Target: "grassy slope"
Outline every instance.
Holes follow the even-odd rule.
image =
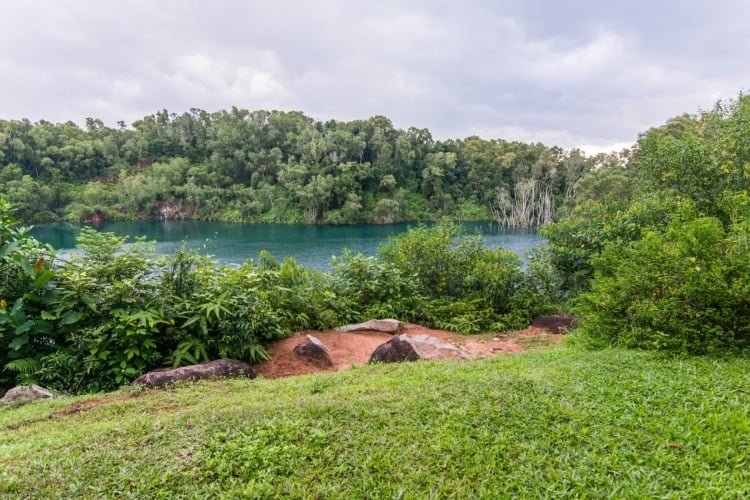
[[[651,354],[616,350],[585,352],[569,346],[467,363],[442,362],[360,367],[343,373],[276,380],[234,380],[139,394],[126,391],[113,395],[52,401],[15,409],[0,409],[0,495],[99,497],[103,495],[164,496],[423,497],[431,493],[437,496],[669,496],[750,497],[750,359],[661,359]]]

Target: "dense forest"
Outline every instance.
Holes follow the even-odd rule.
[[[318,122],[298,112],[232,110],[210,113],[195,109],[179,115],[162,110],[135,122],[131,129],[121,122],[117,128],[106,127],[100,120],[88,119],[84,130],[72,122],[61,124],[23,120],[0,120],[0,196],[16,206],[16,217],[25,222],[179,218],[246,222],[349,224],[433,220],[445,217],[460,220],[496,220],[504,226],[533,227],[545,224],[575,195],[577,181],[597,166],[620,164],[622,159],[613,154],[588,157],[579,150],[565,151],[557,147],[472,137],[461,140],[435,141],[427,129],[396,129],[388,118],[377,116],[366,120]]]
[[[177,132],[182,119],[163,114],[136,124],[136,131],[106,129],[93,122],[85,132],[74,126],[4,122],[5,195],[14,202],[0,201],[0,389],[21,382],[36,382],[64,392],[93,392],[117,388],[151,369],[225,357],[254,361],[265,358],[267,343],[298,330],[327,328],[343,322],[387,316],[464,333],[524,328],[535,315],[557,311],[574,312],[584,320],[575,338],[591,346],[621,346],[697,354],[748,351],[750,342],[750,97],[742,95],[699,114],[680,116],[641,134],[626,163],[593,164],[581,154],[500,141],[432,142],[425,131],[396,132],[373,147],[387,122],[379,118],[355,124],[316,124],[298,114],[251,115],[239,111],[207,117],[202,132]],[[291,259],[279,262],[266,253],[240,266],[225,267],[188,250],[156,257],[144,243],[123,247],[126,239],[84,228],[77,244],[80,252],[59,260],[52,249],[34,240],[16,218],[21,214],[28,219],[60,212],[86,219],[98,211],[107,216],[158,216],[161,209],[196,210],[195,216],[223,216],[262,193],[280,196],[256,213],[277,217],[289,210],[310,221],[352,220],[391,202],[403,206],[447,213],[446,203],[490,209],[504,191],[514,207],[524,197],[522,186],[534,182],[531,213],[539,214],[539,192],[565,210],[542,229],[548,243],[523,260],[509,251],[484,248],[480,236],[466,236],[452,223],[416,228],[385,243],[374,258],[346,253],[333,259],[332,272],[309,271]],[[44,131],[68,131],[72,137],[60,146],[45,145],[48,156],[36,156]],[[262,148],[244,148],[255,133],[269,141]],[[185,115],[185,123],[200,123],[201,114]],[[353,139],[369,124],[368,141]],[[7,126],[24,128],[26,135],[7,132]],[[21,196],[25,188],[46,199]],[[280,122],[294,130],[283,134]]]

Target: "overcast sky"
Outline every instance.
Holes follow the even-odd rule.
[[[250,109],[301,110],[318,120],[365,118],[378,114],[386,115],[400,128],[427,127],[436,138],[479,136],[583,147],[590,151],[620,149],[635,141],[638,133],[682,112],[695,112],[750,87],[750,1],[746,0],[512,1],[325,1],[176,1],[41,1],[3,0],[0,7],[0,117],[82,122],[85,117],[100,118],[112,127],[120,119],[128,123],[163,108],[180,113],[195,107],[211,111],[235,106]]]

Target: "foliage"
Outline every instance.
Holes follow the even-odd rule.
[[[375,257],[367,257],[361,254],[354,255],[346,250],[341,256],[332,258],[333,276],[333,288],[339,300],[338,308],[342,317],[349,321],[381,317],[412,319],[414,312],[420,310],[423,299],[420,285],[414,273],[405,273]]]
[[[317,122],[299,112],[232,110],[212,113],[194,109],[180,115],[163,110],[135,122],[132,127],[107,128],[100,120],[89,119],[84,130],[73,124],[32,123],[27,120],[0,120],[0,195],[18,206],[18,216],[24,221],[118,219],[186,218],[224,221],[341,224],[434,220],[446,217],[462,220],[491,218],[500,196],[509,207],[527,205],[525,186],[531,186],[544,197],[544,217],[553,215],[555,203],[562,204],[578,178],[602,160],[575,150],[567,153],[559,148],[474,137],[458,140],[435,141],[427,129],[398,130],[386,117],[376,116],[366,120]],[[516,222],[525,225],[540,221],[527,217]]]
[[[3,221],[6,260],[19,268],[11,273],[23,272],[22,290],[5,286],[0,318],[3,345],[4,386],[19,380],[39,383],[56,390],[75,393],[112,390],[153,369],[164,366],[177,366],[226,357],[255,362],[266,358],[266,344],[299,330],[328,328],[347,321],[384,317],[423,321],[431,325],[468,333],[524,326],[531,316],[548,305],[543,273],[523,273],[519,258],[507,251],[485,248],[480,236],[464,236],[456,224],[417,227],[385,244],[376,258],[346,253],[333,261],[334,271],[331,275],[306,269],[290,258],[279,264],[268,252],[239,266],[220,266],[185,248],[169,256],[155,257],[151,245],[87,228],[81,229],[77,251],[58,261],[54,269],[45,257],[38,257],[40,247],[6,215]]]
[[[611,242],[594,261],[595,276],[591,292],[582,295],[580,310],[586,320],[582,331],[591,339],[619,345],[700,353],[712,352],[718,349],[747,346],[750,339],[750,256],[747,243],[750,236],[746,222],[726,230],[717,218],[699,217],[692,219],[676,219],[662,233],[651,229],[639,240],[623,248],[619,242]]]
[[[741,94],[737,99],[718,103],[714,109],[693,116],[685,114],[641,135],[626,168],[612,167],[587,173],[577,184],[573,207],[562,219],[542,230],[549,242],[549,262],[561,284],[563,297],[578,303],[588,337],[596,342],[697,353],[748,345],[748,288],[747,237],[750,218],[747,193],[750,188],[750,148],[746,145],[750,132],[750,98]]]
[[[162,307],[168,317],[173,318],[174,326],[171,333],[177,346],[170,360],[174,366],[223,357],[227,357],[252,361],[264,360],[267,356],[264,346],[270,341],[303,329],[331,327],[338,319],[335,313],[335,297],[321,274],[304,268],[289,258],[279,265],[269,254],[262,254],[258,264],[249,261],[238,267],[217,267],[209,264],[205,258],[183,249],[169,264],[163,275],[160,293]]]
[[[640,498],[707,497],[747,498],[750,494],[748,410],[750,360],[745,357],[667,357],[626,349],[586,350],[562,347],[470,362],[427,362],[359,367],[339,373],[269,380],[231,380],[178,387],[169,391],[131,392],[61,399],[0,411],[0,496],[16,498],[200,497],[379,498],[547,498]]]
[[[124,247],[127,238],[119,238],[110,233],[98,233],[90,228],[83,228],[78,240],[80,252],[72,254],[57,270],[56,292],[57,297],[53,305],[58,316],[63,318],[59,324],[67,326],[53,353],[40,358],[42,366],[37,381],[53,388],[75,392],[110,390],[126,383],[147,370],[159,366],[163,359],[163,347],[162,336],[170,321],[165,318],[155,301],[154,264],[147,244],[140,242]]]
[[[570,215],[544,228],[541,233],[548,239],[548,254],[551,264],[560,278],[562,295],[569,298],[589,289],[593,273],[592,261],[607,245],[624,246],[631,242],[639,240],[646,230],[664,228],[679,211],[693,210],[691,203],[680,199],[667,192],[644,193],[630,202],[607,199],[600,201],[588,200],[575,207]]]
[[[524,327],[534,315],[549,310],[551,297],[546,286],[541,284],[541,275],[526,275],[521,268],[521,261],[514,253],[501,249],[489,249],[485,247],[480,236],[466,236],[456,224],[442,223],[433,227],[419,226],[392,238],[380,248],[377,258],[345,253],[342,257],[334,259],[333,287],[338,297],[342,316],[352,319],[369,319],[373,317],[395,317],[403,320],[418,321],[430,326],[468,333]]]
[[[38,368],[38,356],[53,349],[56,337],[60,334],[53,323],[59,318],[48,309],[56,298],[51,283],[55,276],[51,267],[52,249],[42,245],[28,235],[28,228],[19,228],[11,215],[11,205],[0,198],[0,389],[11,385],[17,376],[24,377]]]

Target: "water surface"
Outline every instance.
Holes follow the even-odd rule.
[[[261,250],[267,250],[280,260],[286,257],[292,257],[305,266],[318,269],[329,269],[331,256],[340,254],[344,248],[368,255],[375,255],[378,246],[387,240],[389,236],[402,233],[414,224],[331,226],[307,225],[247,224],[195,221],[139,221],[135,222],[107,222],[95,227],[100,231],[112,232],[119,236],[145,237],[156,242],[156,250],[161,253],[171,253],[177,250],[183,242],[204,254],[212,255],[216,261],[223,264],[240,263],[249,258],[256,258]],[[502,247],[522,255],[530,249],[543,243],[544,238],[533,231],[509,231],[499,229],[497,225],[486,222],[471,222],[461,224],[469,234],[480,232],[487,247]],[[32,230],[32,236],[59,249],[75,249],[75,238],[81,227],[69,225],[39,225]]]

